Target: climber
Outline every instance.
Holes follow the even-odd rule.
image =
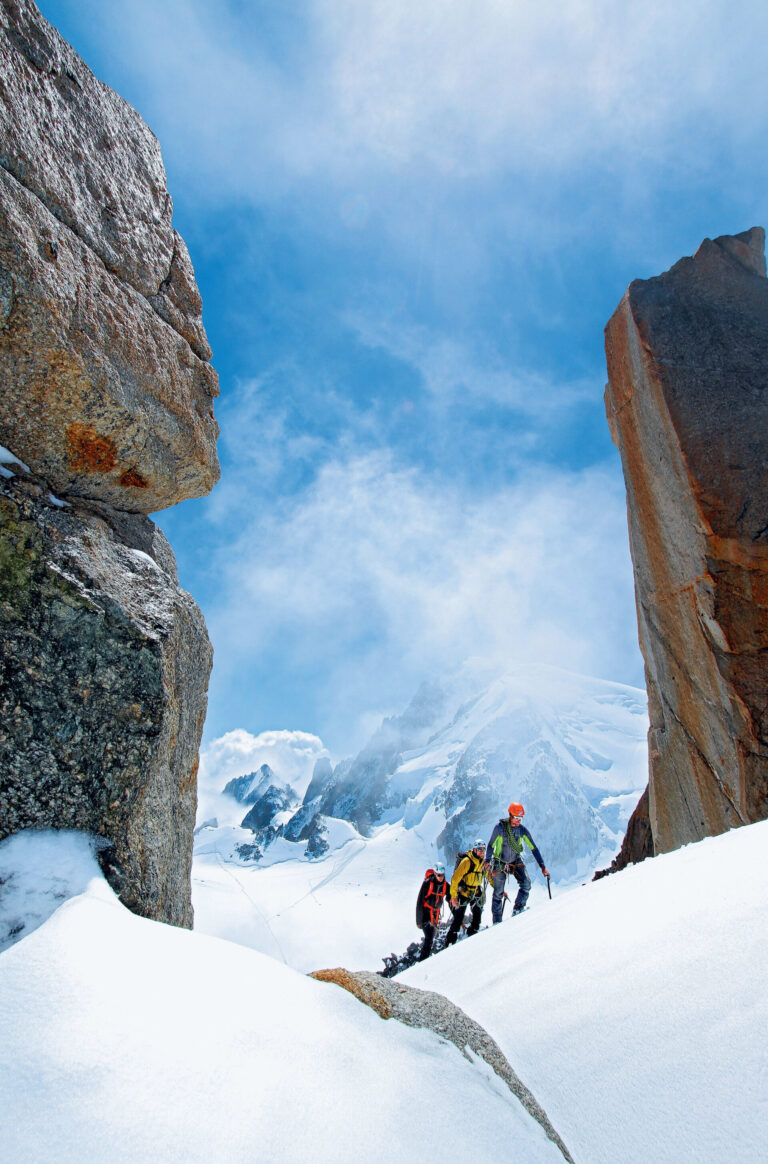
[[[485,881],[484,864],[486,849],[485,842],[480,838],[466,854],[461,854],[451,879],[449,897],[453,918],[445,943],[446,947],[454,944],[457,940],[467,907],[471,908],[471,923],[467,932],[467,937],[476,934],[479,928],[485,900]]]
[[[531,886],[531,882],[523,860],[523,850],[526,845],[533,854],[545,878],[549,879],[550,874],[546,868],[541,854],[526,827],[521,824],[524,811],[522,804],[514,802],[509,805],[508,818],[499,820],[492,833],[486,851],[487,863],[485,868],[493,886],[492,909],[493,924],[498,924],[502,919],[505,885],[507,876],[511,873],[518,883],[518,890],[513,909],[513,916],[525,910]]]
[[[427,870],[417,898],[416,911],[416,924],[424,932],[424,938],[418,961],[424,960],[430,956],[434,938],[439,923],[447,888],[445,873],[445,866],[441,863],[436,863],[434,867]]]

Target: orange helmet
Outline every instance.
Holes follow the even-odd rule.
[[[514,802],[509,805],[508,811],[510,816],[523,817],[525,813],[523,805],[516,802]]]

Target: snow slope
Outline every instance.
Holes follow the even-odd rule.
[[[516,1158],[537,1163],[561,1157],[495,1079],[431,1035],[384,1022],[337,988],[319,984],[251,950],[135,917],[119,906],[91,860],[90,879],[83,883],[82,836],[19,835],[0,845],[2,871],[23,891],[38,928],[0,954],[0,1141],[3,1159],[72,1161],[333,1160],[383,1161],[400,1158],[457,1161],[485,1154],[498,1160],[500,1143]],[[768,1035],[768,883],[764,871],[768,821],[695,844],[555,897],[434,957],[397,980],[446,994],[487,1029],[544,1108],[579,1164],[754,1164],[767,1158],[768,1111],[765,1049]],[[51,902],[50,862],[71,869],[74,895],[42,922]],[[466,1118],[456,1120],[456,1094]],[[59,859],[50,846],[64,845]]]
[[[433,858],[430,844],[400,825],[384,826],[368,839],[362,838],[347,824],[347,839],[318,862],[295,858],[296,846],[280,839],[269,850],[269,863],[256,865],[234,860],[218,851],[216,834],[207,847],[205,831],[199,836],[193,868],[193,899],[196,931],[244,943],[304,972],[341,964],[352,970],[380,970],[383,957],[423,937],[415,924],[415,899],[427,865]]]
[[[752,1164],[768,1159],[768,882],[765,875],[768,821],[733,831],[649,861],[545,903],[406,972],[400,980],[444,993],[486,1028],[542,1104],[579,1164],[643,1164],[647,1161]]]
[[[24,889],[28,905],[39,923],[50,903],[51,863],[73,869],[73,895],[33,931],[0,954],[0,1157],[8,1162],[54,1161],[58,1164],[241,1161],[386,1161],[417,1156],[424,1161],[466,1160],[477,1154],[496,1155],[499,1139],[515,1143],[531,1161],[563,1160],[560,1152],[485,1064],[470,1063],[452,1046],[430,1033],[387,1022],[338,987],[315,982],[252,950],[136,917],[122,907],[104,881],[80,834],[41,834],[12,836],[0,846],[4,870]],[[460,1095],[469,1110],[482,1111],[483,1121],[451,1120],[449,1143],[433,1134],[449,1095]],[[83,889],[84,866],[90,863],[90,877]],[[36,884],[43,902],[34,904]]]

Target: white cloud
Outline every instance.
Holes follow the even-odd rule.
[[[134,4],[100,6],[105,36],[118,37],[119,51],[142,76],[149,119],[162,121],[162,140],[184,147],[190,173],[207,184],[215,171],[217,193],[282,197],[291,184],[309,177],[348,185],[367,173],[400,175],[406,169],[432,168],[443,180],[495,173],[552,172],[606,158],[615,167],[620,157],[645,165],[652,158],[695,164],[698,137],[723,131],[747,136],[766,124],[766,87],[763,57],[768,11],[748,0],[677,1],[653,0],[632,7],[623,0],[563,0],[548,4],[517,0],[313,0],[291,6],[290,29],[274,47],[249,8],[221,0],[136,0]]]
[[[399,707],[425,675],[451,667],[470,655],[546,662],[578,671],[637,682],[641,676],[636,640],[631,566],[628,555],[624,493],[617,474],[600,469],[571,474],[530,470],[513,485],[469,502],[452,486],[433,482],[415,470],[399,469],[388,455],[378,454],[325,465],[312,487],[286,505],[281,514],[256,520],[232,548],[219,603],[208,615],[212,636],[229,668],[279,655],[281,666],[298,676],[324,668],[324,683],[318,686],[322,720],[337,732],[374,707]]]
[[[632,260],[632,274],[652,273],[698,245],[701,234],[744,229],[761,218],[768,165],[763,145],[768,124],[768,85],[763,62],[768,9],[749,0],[648,0],[640,6],[621,0],[418,0],[300,0],[290,5],[248,5],[229,0],[78,0],[93,12],[87,35],[102,39],[112,82],[137,105],[161,140],[174,189],[184,189],[186,209],[257,208],[290,239],[333,239],[341,252],[367,246],[387,255],[408,277],[384,292],[411,314],[424,302],[455,310],[505,257],[512,300],[519,293],[530,313],[541,259],[556,264],[564,250],[600,235],[600,246]],[[674,210],[699,198],[699,222],[689,239]],[[715,183],[736,205],[725,212],[711,192]],[[362,280],[381,276],[361,262]],[[552,296],[540,307],[544,316],[553,312]]]
[[[595,378],[584,377],[571,382],[557,381],[537,371],[521,372],[512,368],[494,351],[475,351],[470,339],[436,331],[415,324],[387,318],[386,312],[368,309],[349,312],[345,319],[365,344],[371,347],[381,347],[397,358],[411,365],[418,373],[436,408],[443,412],[471,400],[477,403],[485,401],[511,408],[542,421],[562,418],[563,412],[569,405],[596,399]],[[487,337],[480,335],[474,341],[484,340],[488,347]]]
[[[619,154],[647,157],[683,147],[694,119],[708,134],[733,121],[745,128],[765,119],[766,88],[761,44],[768,29],[768,15],[748,0],[713,0],[703,5],[695,0],[649,0],[633,7],[622,0],[567,0],[539,5],[526,0],[379,0],[317,0],[335,100],[334,119],[351,148],[390,158],[393,164],[428,163],[460,176],[504,170],[551,169]]]
[[[244,814],[243,806],[232,798],[221,794],[224,787],[232,779],[255,772],[264,764],[268,764],[278,779],[291,785],[298,794],[302,796],[309,783],[316,760],[330,755],[319,737],[302,731],[274,730],[254,735],[243,729],[235,729],[212,741],[201,751],[198,781],[198,823],[215,817],[221,825],[239,824]]]

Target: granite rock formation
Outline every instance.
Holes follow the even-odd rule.
[[[75,828],[101,836],[104,870],[126,906],[148,917],[188,927],[192,920],[190,877],[199,746],[212,654],[202,614],[179,586],[171,547],[145,514],[210,490],[218,475],[212,402],[218,388],[201,319],[201,304],[186,246],[171,227],[172,208],[158,143],[137,113],[92,74],[29,0],[0,0],[0,443],[26,463],[0,471],[0,838],[27,828]]]
[[[138,114],[90,71],[29,0],[0,0],[0,374],[4,383],[0,443],[12,449],[59,494],[92,497],[125,510],[147,513],[209,492],[218,477],[213,400],[219,390],[201,317],[201,301],[186,246],[171,226],[172,206],[158,142]]]
[[[173,555],[163,535],[147,518],[88,503],[56,504],[41,483],[18,476],[0,479],[0,622],[3,630],[0,663],[0,839],[23,828],[74,828],[100,835],[112,844],[103,854],[106,872],[125,905],[139,913],[179,925],[191,925],[190,870],[196,799],[196,771],[212,655],[202,615],[193,600],[178,587]]]
[[[755,228],[738,235],[705,240],[692,258],[684,258],[661,277],[632,282],[606,329],[608,376],[606,407],[613,438],[620,450],[627,490],[629,523],[641,647],[645,658],[650,714],[649,818],[656,853],[768,816],[768,300],[763,229]]]

